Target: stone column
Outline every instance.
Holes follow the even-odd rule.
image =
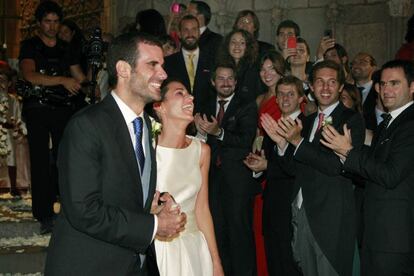
[[[387,38],[387,53],[388,59],[393,59],[396,53],[403,43],[405,43],[404,37],[407,30],[406,24],[409,18],[413,11],[413,6],[411,0],[388,0],[389,13],[391,17],[387,24],[388,35]]]

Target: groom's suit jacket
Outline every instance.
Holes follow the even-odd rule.
[[[351,275],[352,269],[352,262],[356,238],[355,205],[352,180],[345,175],[342,170],[342,164],[333,151],[325,147],[320,143],[321,135],[321,130],[317,131],[311,143],[309,139],[317,112],[305,117],[303,124],[302,136],[304,139],[294,154],[296,177],[293,192],[295,198],[301,186],[302,190],[303,200],[302,208],[305,208],[308,221],[314,237],[322,251],[339,275]],[[361,115],[339,103],[330,115],[333,121],[332,125],[338,132],[343,133],[343,126],[345,122],[351,130],[352,140],[356,147],[362,145],[365,137],[365,129],[363,119]]]
[[[414,160],[414,105],[411,105],[402,112],[388,127],[381,139],[375,133],[371,147],[365,147],[360,150],[356,149],[351,151],[343,166],[346,171],[357,173],[366,179],[366,186],[364,208],[365,229],[364,234],[364,245],[370,250],[379,252],[400,253],[414,253],[414,172],[413,168]]]
[[[48,252],[46,267],[45,271],[46,275],[141,275],[142,271],[141,267],[140,254],[147,254],[147,261],[151,261],[153,256],[149,256],[154,226],[154,218],[149,213],[156,183],[156,166],[153,146],[147,146],[151,160],[150,183],[148,197],[144,207],[141,180],[132,142],[124,118],[113,97],[109,94],[102,102],[84,109],[72,118],[66,129],[59,149],[58,168],[62,208],[53,232]],[[148,116],[144,114],[148,134],[147,141],[151,142],[151,124]]]

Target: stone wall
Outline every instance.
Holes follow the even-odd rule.
[[[250,9],[256,12],[260,20],[261,26],[259,39],[269,42],[274,43],[276,28],[280,21],[287,19],[292,19],[300,25],[303,38],[307,40],[311,48],[312,55],[314,55],[324,30],[329,29],[333,30],[338,43],[343,44],[348,51],[351,58],[359,51],[369,52],[375,56],[379,64],[394,57],[395,53],[404,41],[406,23],[413,10],[413,0],[273,0],[206,0],[214,13],[209,27],[214,30],[223,34],[227,33],[232,27],[237,12],[243,9]],[[148,8],[155,8],[167,17],[172,0],[117,0],[115,5],[116,13],[113,17],[112,32],[117,33],[127,23],[133,21],[137,11]],[[185,4],[190,1],[177,1]]]

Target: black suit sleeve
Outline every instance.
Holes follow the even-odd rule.
[[[96,126],[88,116],[77,116],[68,125],[60,145],[58,165],[59,169],[59,184],[64,215],[72,226],[79,231],[94,238],[123,247],[130,248],[140,253],[144,253],[152,241],[154,226],[154,217],[141,209],[133,210],[121,207],[122,203],[116,204],[113,199],[109,204],[103,196],[104,184],[103,176],[111,179],[112,188],[126,179],[119,179],[119,175],[109,175],[102,165],[108,156],[104,156],[105,141],[105,137],[101,137]]]
[[[319,171],[324,174],[330,176],[334,176],[342,174],[343,169],[342,166],[343,166],[338,157],[333,151],[326,148],[319,143],[313,143],[308,141],[304,139],[297,149],[294,158],[300,162],[305,163]],[[352,142],[355,147],[360,147],[363,145],[365,137],[365,129],[363,120],[360,114],[356,113],[346,122],[348,128],[351,129]],[[342,134],[343,134],[343,125],[341,124],[336,130]]]
[[[391,138],[384,140],[382,145],[377,145],[378,150],[374,151],[367,147],[360,149],[356,148],[351,151],[344,164],[344,169],[351,172],[356,173],[382,187],[386,189],[394,189],[408,177],[412,173],[414,161],[414,122],[412,121],[406,124],[401,125]]]

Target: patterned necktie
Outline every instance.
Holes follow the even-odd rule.
[[[135,151],[136,157],[140,166],[140,172],[142,176],[144,168],[145,162],[145,158],[142,143],[142,135],[143,125],[143,121],[141,117],[138,117],[134,119],[133,124],[136,141]]]
[[[187,55],[189,60],[188,64],[188,68],[187,68],[189,80],[190,81],[191,91],[192,92],[194,84],[195,77],[195,73],[194,62],[193,60],[195,55],[193,54],[189,54]]]
[[[324,113],[320,113],[318,114],[319,118],[318,123],[317,130],[321,130],[320,129],[323,125],[323,123],[325,115]]]
[[[382,139],[386,132],[388,126],[392,118],[392,115],[388,113],[384,113],[380,115],[383,119],[383,120],[378,127],[377,132],[378,133],[377,137],[378,137],[377,141],[379,141]]]
[[[224,116],[225,111],[224,108],[225,104],[229,101],[227,100],[220,100],[218,101],[219,105],[219,110],[217,114],[217,117],[216,118],[219,126],[221,126],[221,122]]]

